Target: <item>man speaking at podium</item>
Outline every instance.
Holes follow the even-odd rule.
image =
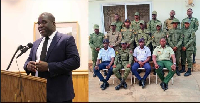
[[[80,67],[80,60],[77,48],[75,42],[74,37],[69,35],[60,33],[56,31],[55,17],[50,13],[45,12],[41,14],[40,15],[38,19],[38,29],[42,37],[34,42],[28,58],[26,62],[25,63],[24,68],[28,76],[31,72],[31,75],[40,77],[48,79],[47,80],[47,102],[71,102],[75,95],[74,93],[72,79],[72,70],[74,70]]]

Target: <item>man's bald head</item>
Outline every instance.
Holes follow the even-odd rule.
[[[47,12],[44,12],[38,16],[40,17],[46,15],[44,16],[48,16],[48,19],[53,22],[55,22],[55,18],[52,14]]]

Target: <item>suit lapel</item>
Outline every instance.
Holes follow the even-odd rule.
[[[53,38],[53,39],[48,49],[47,54],[45,61],[47,61],[52,51],[62,36],[61,37],[60,33],[57,32]]]
[[[39,46],[43,38],[44,37],[40,38],[36,43],[35,41],[35,46],[33,52],[34,58],[33,59],[35,62],[36,58],[36,53]]]

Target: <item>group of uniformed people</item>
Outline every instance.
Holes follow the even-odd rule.
[[[110,31],[105,35],[99,31],[99,27],[96,23],[94,26],[94,33],[90,35],[89,42],[92,52],[92,57],[94,72],[93,76],[95,77],[97,75],[102,83],[101,88],[102,90],[106,89],[109,85],[107,81],[109,80],[110,76],[114,73],[116,77],[120,80],[120,84],[115,87],[116,90],[118,90],[122,87],[127,88],[127,85],[125,81],[131,70],[133,75],[135,75],[139,81],[139,85],[143,88],[145,87],[145,82],[147,77],[150,73],[151,69],[149,62],[151,59],[151,54],[154,65],[154,74],[157,73],[162,82],[160,85],[163,90],[168,90],[168,83],[175,73],[180,77],[180,73],[186,72],[183,76],[187,76],[191,75],[192,62],[195,63],[196,49],[196,37],[195,33],[198,29],[199,24],[197,19],[192,16],[192,10],[190,7],[187,11],[188,17],[182,20],[181,25],[178,19],[174,17],[176,11],[171,10],[169,19],[165,20],[162,30],[162,25],[161,21],[157,20],[157,12],[155,11],[152,12],[152,19],[147,24],[147,29],[145,29],[145,24],[144,20],[140,20],[138,11],[135,14],[135,20],[131,21],[127,18],[124,23],[120,21],[118,14],[115,14],[115,22],[112,22],[110,26]],[[143,78],[141,78],[137,69],[139,68],[145,68],[145,74]],[[169,71],[168,75],[165,78],[162,69],[166,67]],[[108,74],[106,71],[104,75],[107,75],[105,80],[100,71],[103,69],[108,69]],[[179,60],[181,57],[181,62],[182,68],[179,72],[178,67],[180,63]],[[187,60],[188,68],[187,73],[185,70],[186,58]],[[126,69],[122,77],[120,69]],[[193,61],[192,58],[192,54],[193,56]]]

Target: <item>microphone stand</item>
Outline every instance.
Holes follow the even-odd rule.
[[[13,56],[6,70],[8,70],[9,69],[14,58],[16,54],[19,50],[23,48],[23,46],[21,45],[19,46],[18,47]]]

